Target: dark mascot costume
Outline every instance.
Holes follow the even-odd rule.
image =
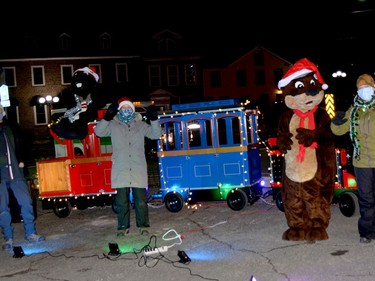
[[[334,192],[336,169],[334,137],[330,129],[331,120],[325,109],[318,107],[324,97],[324,92],[328,87],[324,82],[316,66],[306,58],[295,63],[278,83],[278,87],[283,91],[285,105],[289,108],[281,115],[278,127],[277,145],[284,156],[282,187],[282,197],[287,223],[289,227],[282,235],[282,240],[307,241],[324,240],[328,239],[327,229],[331,215],[330,210]]]
[[[93,67],[85,67],[76,70],[73,75],[70,87],[62,91],[59,103],[62,107],[67,108],[63,115],[53,115],[52,120],[53,122],[50,127],[59,137],[67,139],[84,139],[88,133],[88,128],[87,124],[97,119],[97,114],[98,110],[103,108],[106,104],[104,100],[104,95],[98,90],[98,83],[99,77]]]

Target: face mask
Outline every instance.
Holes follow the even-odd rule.
[[[366,88],[362,88],[357,91],[358,95],[362,100],[366,101],[370,101],[374,94],[374,91],[373,87],[364,87]]]
[[[119,113],[121,117],[126,118],[132,115],[133,113],[134,112],[130,109],[126,109],[124,110],[120,110]]]
[[[135,112],[134,112],[130,109],[126,109],[124,110],[120,110],[118,114],[118,119],[122,122],[127,124],[132,121],[135,117]]]

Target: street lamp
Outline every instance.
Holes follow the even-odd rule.
[[[337,71],[332,74],[333,79],[334,78],[344,78],[346,77],[346,73],[340,70]]]
[[[38,100],[39,104],[43,104],[42,105],[46,104],[48,107],[48,120],[46,121],[50,122],[51,118],[51,115],[53,107],[53,103],[55,103],[59,102],[59,97],[55,96],[48,95],[45,97],[40,97]]]

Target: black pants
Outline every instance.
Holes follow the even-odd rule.
[[[375,238],[375,168],[354,168],[356,177],[359,202],[360,213],[360,217],[358,221],[358,230],[361,237],[370,237]]]

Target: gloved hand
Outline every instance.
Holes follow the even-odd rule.
[[[332,118],[332,123],[336,125],[340,125],[344,124],[347,120],[348,119],[343,117],[345,117],[345,112],[343,111],[338,111],[333,119]]]
[[[118,106],[119,106],[117,102],[115,102],[111,104],[106,111],[104,117],[103,115],[103,119],[107,121],[111,121],[117,113],[118,111]]]
[[[311,146],[313,142],[318,142],[318,134],[317,130],[312,130],[304,128],[297,128],[296,131],[297,133],[295,137],[299,144],[303,144],[305,147],[309,147]]]
[[[157,109],[155,105],[151,105],[147,108],[146,115],[148,120],[152,121],[156,121],[158,118],[158,113]]]
[[[291,150],[291,146],[293,143],[292,139],[293,134],[289,133],[281,134],[280,132],[277,137],[277,145],[281,153],[286,154],[288,150]]]

